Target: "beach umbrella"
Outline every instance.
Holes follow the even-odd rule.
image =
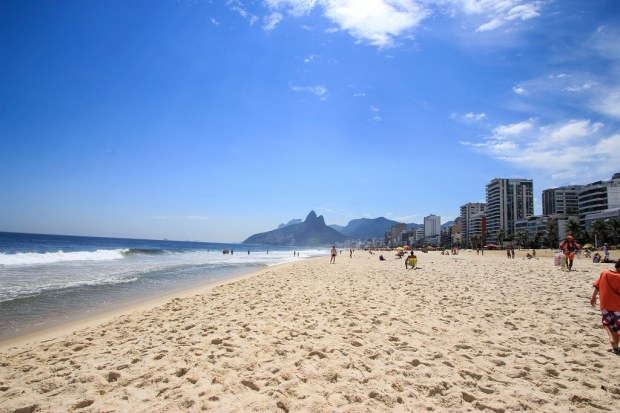
[[[399,250],[403,250],[403,247],[400,247],[400,246],[395,249]]]
[[[594,247],[589,243],[584,245],[581,247],[584,249],[591,249]]]
[[[411,247],[407,245],[406,244],[403,248],[406,250],[410,249]]]

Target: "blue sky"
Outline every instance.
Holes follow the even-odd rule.
[[[345,225],[350,219],[384,217],[403,222],[423,222],[424,215],[439,214],[444,222],[456,218],[461,204],[485,200],[485,185],[495,177],[533,179],[538,213],[542,189],[609,178],[620,169],[620,4],[616,1],[438,0],[279,0],[37,1],[3,0],[0,7],[0,231],[234,242],[315,210],[329,224]]]

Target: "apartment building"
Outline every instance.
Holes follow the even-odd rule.
[[[620,208],[620,173],[615,173],[611,180],[594,182],[583,186],[579,192],[578,201],[578,205],[579,221],[582,226],[586,224],[586,219],[587,215],[596,213],[611,209]]]
[[[480,234],[472,231],[472,218],[477,215],[484,214],[485,208],[486,203],[474,203],[470,202],[460,207],[461,238],[463,247],[470,247],[472,235]]]
[[[579,193],[582,189],[584,185],[573,185],[569,186],[564,186],[556,188],[547,189],[542,192],[542,207],[544,216],[561,215],[575,215],[578,213],[579,203]]]
[[[502,229],[508,234],[515,234],[515,221],[523,219],[534,214],[533,191],[533,181],[526,179],[514,179],[494,178],[486,187],[486,223],[488,235],[487,241],[496,243],[498,230]]]

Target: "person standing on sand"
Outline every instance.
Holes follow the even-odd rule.
[[[606,242],[603,247],[604,255],[604,262],[609,262],[609,250],[608,245]]]
[[[331,255],[330,264],[335,264],[336,254],[337,256],[337,251],[335,246],[333,246],[331,250]]]
[[[593,284],[594,288],[590,303],[593,307],[596,305],[597,297],[600,293],[600,306],[602,317],[602,324],[608,334],[611,346],[611,350],[607,350],[617,355],[620,355],[620,347],[619,349],[620,338],[620,259],[615,264],[615,271],[609,270],[604,270],[600,275],[598,280]]]
[[[563,252],[566,257],[567,265],[567,270],[570,271],[572,270],[573,262],[577,249],[578,250],[582,247],[575,242],[573,237],[570,235],[568,235],[565,240],[561,243],[559,247]]]

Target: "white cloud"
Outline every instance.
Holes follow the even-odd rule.
[[[230,9],[236,12],[245,19],[252,25],[258,20],[258,17],[248,12],[239,0],[227,0],[226,4],[230,7]]]
[[[316,55],[309,55],[304,59],[304,63],[311,63],[315,61],[320,56]]]
[[[596,134],[604,125],[600,123],[593,123],[589,120],[570,120],[564,124],[553,126],[541,127],[541,133],[545,138],[545,144],[549,145],[562,144],[566,144],[580,140]]]
[[[279,12],[275,12],[270,15],[265,17],[264,20],[263,29],[266,31],[273,31],[283,18],[282,14],[278,13]]]
[[[378,112],[381,110],[378,107],[374,106],[371,105],[370,108],[371,111],[374,112]]]
[[[306,87],[298,86],[292,86],[291,89],[296,92],[304,92],[313,94],[317,96],[321,97],[327,93],[327,89],[323,86],[318,85],[316,86],[304,86]]]
[[[430,11],[418,1],[410,0],[367,0],[363,1],[351,0],[266,0],[265,3],[269,9],[284,12],[296,18],[308,14],[316,7],[320,7],[325,17],[337,26],[326,31],[331,32],[342,30],[346,31],[359,41],[367,42],[380,47],[388,47],[394,44],[396,39],[409,34],[414,29],[426,18],[430,15]]]
[[[591,100],[590,104],[591,108],[607,116],[620,120],[620,85],[609,89],[602,90]]]
[[[393,45],[395,38],[408,33],[419,25],[421,21],[430,15],[430,11],[413,1],[409,0],[369,0],[362,2],[354,0],[331,0],[324,3],[326,17],[337,24],[341,29],[346,31],[360,41],[366,41],[373,45],[382,47]]]
[[[516,86],[512,88],[515,93],[519,95],[528,95],[529,93],[526,89],[520,86]]]
[[[491,135],[485,137],[480,141],[466,141],[460,143],[494,159],[515,164],[524,169],[542,171],[551,176],[565,178],[575,177],[587,170],[598,176],[612,173],[617,167],[611,160],[620,148],[620,134],[607,135],[603,123],[584,119],[570,120],[548,125],[537,126],[535,120],[530,120],[508,125],[500,125],[494,128]]]
[[[264,0],[263,4],[271,13],[265,17],[264,29],[268,31],[273,30],[285,15],[300,18],[317,10],[335,26],[324,31],[328,33],[343,31],[347,32],[359,42],[364,42],[381,48],[394,46],[401,40],[412,40],[414,31],[427,19],[434,14],[446,13],[452,18],[460,18],[464,17],[476,20],[477,32],[487,32],[512,23],[532,19],[539,16],[544,1],[540,0],[362,0]],[[226,0],[229,7],[253,23],[258,19],[252,15],[243,7],[240,0]]]
[[[465,119],[469,121],[478,121],[482,120],[486,118],[486,114],[484,113],[476,113],[470,112],[465,115]]]
[[[492,31],[511,22],[518,21],[526,21],[540,16],[540,11],[544,1],[520,0],[444,0],[439,3],[449,4],[452,8],[453,15],[457,11],[486,20],[486,22],[480,25],[476,30],[478,32]]]
[[[213,25],[218,26],[219,26],[220,22],[213,18],[210,18],[210,21]]]
[[[533,128],[534,122],[531,118],[530,120],[508,125],[501,125],[493,129],[494,135],[492,138],[497,139],[503,139],[508,136],[517,136],[521,135],[525,132]]]
[[[452,119],[459,122],[468,123],[478,122],[484,120],[488,116],[484,113],[482,112],[478,113],[470,112],[469,113],[462,115],[456,114],[458,113],[453,113],[450,115],[451,119]]]
[[[298,17],[306,14],[310,12],[317,4],[317,0],[265,0],[266,5],[273,9],[286,9],[288,13],[293,16]]]

